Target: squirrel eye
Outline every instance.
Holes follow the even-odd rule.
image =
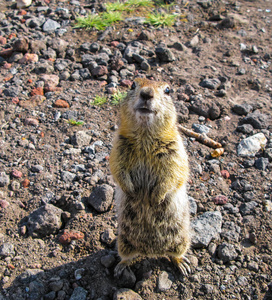
[[[136,87],[136,83],[134,81],[131,86],[131,90],[134,90]]]
[[[165,94],[170,94],[170,88],[168,87],[166,87],[164,91]]]

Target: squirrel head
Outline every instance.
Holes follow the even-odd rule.
[[[126,126],[130,126],[132,121],[135,128],[140,127],[145,127],[150,130],[155,129],[161,130],[163,128],[168,129],[176,123],[176,112],[170,93],[170,88],[168,84],[169,83],[152,81],[144,78],[136,78],[131,88],[121,106],[121,127],[124,120]]]

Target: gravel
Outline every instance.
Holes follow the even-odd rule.
[[[37,2],[19,10],[15,2],[2,1],[0,5],[0,242],[0,299],[159,299],[271,299],[272,239],[268,233],[271,228],[272,193],[271,178],[272,163],[271,82],[271,50],[267,42],[271,36],[271,12],[266,1],[233,3],[210,1],[190,1],[186,5],[176,2],[171,8],[171,13],[178,16],[173,26],[158,27],[145,24],[140,7],[132,11],[124,21],[100,31],[74,28],[77,16],[97,15],[106,9],[102,2],[81,0]],[[120,259],[117,254],[118,221],[114,199],[115,184],[109,171],[109,157],[115,132],[118,127],[120,104],[114,105],[112,98],[116,90],[122,94],[128,91],[137,76],[168,82],[178,115],[177,121],[187,128],[203,134],[222,144],[225,153],[215,158],[210,157],[213,149],[192,137],[182,134],[189,158],[190,175],[187,186],[190,205],[193,241],[187,256],[191,263],[192,274],[184,278],[167,258],[139,257],[125,272],[123,279],[114,278],[114,268]],[[104,105],[94,105],[95,96],[108,97]],[[168,12],[168,8],[155,6],[154,11]]]

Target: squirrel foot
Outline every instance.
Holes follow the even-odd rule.
[[[128,267],[129,264],[128,261],[123,261],[119,262],[116,266],[114,270],[114,277],[119,278],[120,278],[122,274],[126,267]]]
[[[188,276],[191,273],[190,262],[185,256],[180,256],[182,257],[171,257],[172,262],[177,266],[179,270],[184,276]]]

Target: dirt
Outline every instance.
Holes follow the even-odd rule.
[[[35,73],[33,64],[23,65],[13,60],[11,68],[4,68],[5,61],[1,61],[0,76],[0,171],[8,175],[10,182],[0,188],[0,200],[8,201],[8,206],[0,208],[0,247],[6,243],[14,245],[14,253],[2,255],[0,261],[1,299],[133,299],[132,294],[126,298],[117,298],[116,293],[125,286],[135,291],[143,299],[272,299],[272,250],[272,214],[263,203],[272,200],[272,167],[271,160],[263,170],[258,169],[254,161],[265,156],[266,150],[272,146],[271,100],[272,96],[271,65],[272,52],[271,47],[271,2],[262,0],[233,2],[214,1],[181,3],[176,3],[189,20],[169,28],[151,28],[147,25],[119,24],[100,42],[100,33],[73,28],[72,23],[66,27],[67,31],[61,36],[75,52],[72,63],[81,62],[80,44],[96,42],[114,51],[111,41],[118,41],[127,45],[134,40],[140,42],[146,50],[154,50],[161,43],[165,43],[177,59],[172,62],[163,62],[154,55],[147,58],[152,70],[143,71],[137,62],[124,66],[135,65],[136,69],[127,79],[131,81],[139,75],[170,82],[173,98],[179,110],[179,102],[189,110],[182,114],[182,125],[190,129],[194,123],[204,124],[210,128],[208,136],[223,144],[224,154],[211,163],[211,148],[183,134],[191,168],[188,193],[197,202],[197,213],[192,219],[208,211],[221,211],[224,224],[232,222],[241,229],[235,241],[219,235],[207,247],[190,249],[189,254],[193,272],[187,277],[183,277],[167,258],[141,258],[130,268],[136,277],[136,283],[129,287],[114,278],[113,271],[118,261],[115,240],[105,243],[100,236],[108,230],[117,236],[117,221],[114,201],[106,212],[99,213],[88,204],[88,198],[95,187],[105,184],[115,187],[110,173],[108,160],[118,120],[119,107],[108,102],[101,106],[91,105],[95,95],[104,95],[106,91],[103,80],[92,77],[82,80],[61,80],[58,86],[60,90],[46,95],[46,100],[34,107],[21,107],[12,96],[3,95],[6,88],[22,86],[23,90],[18,95],[20,101],[30,99],[30,94],[41,76]],[[65,211],[60,229],[46,236],[32,237],[23,231],[29,214],[49,202]],[[243,133],[236,130],[245,115],[239,115],[232,110],[235,104],[249,103],[254,110],[268,116],[264,128],[254,128],[251,133]],[[241,140],[262,131],[267,139],[267,145],[252,158],[237,156],[237,146]],[[192,108],[194,95],[200,95],[209,103],[216,104],[220,109],[220,116],[214,119],[207,117],[200,123],[198,113],[193,112]],[[102,140],[102,145],[96,147],[96,158],[89,157],[84,151],[85,146],[76,146],[71,139],[77,131],[86,131],[91,137],[90,144]],[[7,39],[7,45],[0,46],[0,50],[6,49],[18,37],[27,36],[33,39],[35,29],[26,31],[15,24],[15,29],[5,31],[5,25],[0,31]],[[234,259],[224,262],[218,255],[219,246],[225,243],[234,245],[237,255]],[[68,7],[72,12],[71,3],[48,1],[35,3],[25,11],[35,16],[37,7],[47,5],[54,11],[57,6]],[[158,278],[164,270],[170,275],[171,287],[162,292],[158,288]],[[0,10],[6,14],[9,24],[17,11],[12,3],[7,1],[1,4]],[[206,78],[221,78],[221,88],[211,89],[202,87],[201,82]],[[64,232],[83,233],[84,238],[76,239],[66,244],[59,242]],[[75,119],[85,122],[80,126],[72,126],[63,116],[68,110]],[[256,201],[256,207],[247,214],[241,214],[240,205]],[[62,177],[62,171],[70,171],[78,176],[73,182],[65,182]],[[53,105],[58,98],[69,102],[70,108],[57,108]],[[151,40],[137,40],[144,29],[155,35]],[[226,195],[227,205],[215,204],[213,200],[216,195]],[[37,126],[25,125],[25,119],[30,117],[40,121]],[[114,260],[107,268],[100,261],[108,255]],[[82,149],[79,154],[64,154],[65,149]],[[184,45],[183,52],[171,47],[176,41]],[[246,181],[247,187],[235,188],[232,183]],[[73,171],[73,165],[85,165],[84,171]],[[23,173],[19,179],[11,175],[15,169]],[[229,204],[239,209],[233,213],[224,207]],[[82,287],[87,295],[77,295],[77,287]],[[192,47],[190,42],[196,35],[200,41]],[[42,33],[45,37],[54,38],[55,33]],[[35,165],[43,166],[41,171],[32,171]],[[30,186],[23,187],[24,179],[30,180]],[[89,13],[88,2],[80,1]],[[53,120],[57,111],[62,115],[58,120]],[[229,171],[226,179],[222,174],[222,170]],[[97,178],[91,177],[98,172],[103,174]],[[56,68],[51,74],[61,75]],[[127,87],[118,86],[119,90],[126,91]],[[246,74],[239,74],[239,69],[244,69]],[[245,50],[241,50],[241,44],[248,46]],[[12,31],[16,33],[17,37],[9,36]],[[17,75],[12,73],[12,68],[17,69]],[[203,3],[208,3],[208,7],[203,9]],[[227,18],[231,24],[221,21]],[[54,283],[59,283],[59,287],[53,287]],[[94,7],[100,7],[94,0]],[[13,79],[7,79],[11,73]],[[26,270],[32,270],[26,276]],[[14,186],[18,181],[19,187]],[[118,73],[119,84],[121,79]]]

